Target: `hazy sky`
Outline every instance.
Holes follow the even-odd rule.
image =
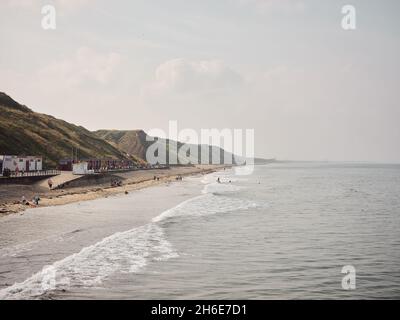
[[[400,162],[400,1],[270,0],[179,0],[106,1],[84,0],[2,0],[0,6],[0,89],[36,111],[50,114],[90,129],[134,129],[167,128],[169,120],[178,120],[179,128],[255,128],[255,149],[258,156],[305,160],[354,160]],[[43,30],[41,26],[41,9],[44,4],[53,4],[57,11],[57,30]],[[356,30],[346,31],[341,28],[342,6],[351,3],[357,10]]]

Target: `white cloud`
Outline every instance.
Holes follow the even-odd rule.
[[[241,75],[218,60],[210,60],[192,61],[184,59],[173,59],[160,64],[155,71],[155,82],[152,87],[158,91],[172,91],[180,93],[199,92],[212,92],[223,89],[229,89],[234,88],[243,81]]]
[[[114,52],[108,53],[99,53],[87,47],[80,47],[72,57],[50,63],[50,64],[41,70],[38,77],[43,81],[47,81],[50,79],[52,82],[57,81],[69,86],[77,86],[88,83],[107,84],[110,80],[121,59],[120,55]]]

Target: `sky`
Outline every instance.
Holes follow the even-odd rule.
[[[92,130],[103,129],[168,129],[169,120],[177,120],[179,129],[255,129],[255,156],[288,160],[400,162],[400,60],[400,2],[396,0],[350,0],[346,1],[328,0],[140,0],[113,1],[79,0],[1,0],[0,8],[0,90],[36,111],[49,114]],[[56,30],[42,29],[42,6],[52,4],[56,10]],[[349,4],[356,8],[356,30],[342,29],[342,7]]]

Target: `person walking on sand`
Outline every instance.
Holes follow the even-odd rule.
[[[48,183],[49,189],[53,189],[52,188],[53,183],[51,179],[48,179]]]
[[[40,197],[37,195],[35,195],[33,199],[32,198],[33,203],[37,206],[39,205]]]

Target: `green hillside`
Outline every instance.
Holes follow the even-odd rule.
[[[142,130],[98,130],[93,132],[100,138],[108,142],[112,145],[125,153],[138,159],[145,160],[146,156],[146,149],[154,142],[146,141],[147,134]]]
[[[49,115],[37,113],[25,106],[21,105],[4,93],[0,93],[0,154],[17,155],[41,155],[44,159],[44,164],[49,168],[55,168],[60,158],[71,158],[72,148],[79,149],[79,158],[93,157],[120,159],[127,159],[126,155],[114,146],[100,138],[95,134],[84,128],[53,117]]]

